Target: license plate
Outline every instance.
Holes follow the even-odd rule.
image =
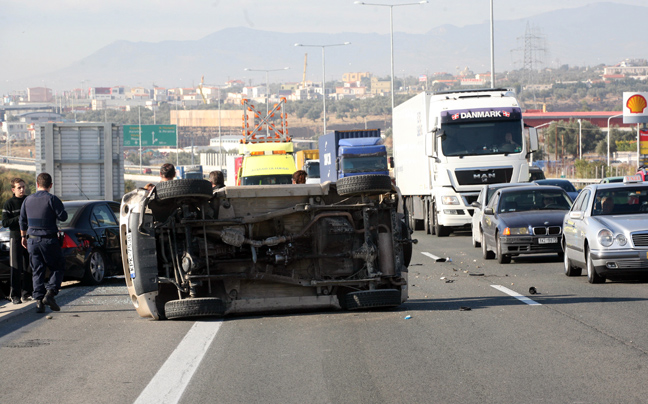
[[[558,241],[557,237],[551,237],[547,238],[539,238],[538,241],[539,244],[550,244],[557,243]]]

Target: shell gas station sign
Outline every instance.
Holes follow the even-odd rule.
[[[637,124],[637,134],[639,142],[639,163],[642,165],[648,164],[648,130],[646,126],[648,122],[648,92],[634,93],[636,92],[623,92],[623,123],[633,123]],[[643,124],[643,128],[639,128],[639,124]]]
[[[648,123],[648,92],[637,93],[629,92],[623,92],[623,123]]]

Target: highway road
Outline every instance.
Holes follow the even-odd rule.
[[[121,278],[98,287],[67,285],[59,296],[62,312],[37,315],[32,304],[12,313],[13,304],[0,309],[0,390],[3,402],[84,403],[418,403],[645,403],[648,392],[648,334],[644,328],[648,321],[648,289],[644,282],[622,281],[591,285],[585,277],[567,278],[556,255],[525,257],[506,265],[481,259],[481,250],[472,247],[469,232],[438,239],[419,231],[410,268],[410,300],[397,309],[355,312],[331,311],[253,315],[197,321],[152,321],[138,317],[130,302]],[[436,257],[451,258],[439,263]],[[528,293],[533,286],[537,294]]]

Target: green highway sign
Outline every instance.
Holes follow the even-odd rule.
[[[176,135],[176,125],[141,125],[141,138],[142,146],[154,147],[177,146]],[[140,147],[140,125],[123,125],[124,141],[124,147]]]

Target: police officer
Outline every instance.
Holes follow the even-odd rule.
[[[14,196],[5,202],[2,213],[2,226],[9,229],[10,233],[10,250],[11,290],[10,294],[13,304],[19,304],[31,300],[32,290],[32,285],[31,272],[29,269],[29,256],[27,250],[22,246],[19,222],[20,210],[26,196],[26,183],[20,178],[14,178],[11,180],[12,190]]]
[[[58,293],[62,282],[65,268],[65,261],[58,238],[58,228],[55,220],[66,221],[68,216],[60,199],[49,192],[52,187],[52,178],[49,173],[39,173],[37,180],[37,192],[27,197],[23,203],[21,209],[19,222],[22,239],[22,244],[29,252],[33,275],[33,296],[37,304],[36,313],[43,313],[47,304],[53,311],[61,311],[54,298]],[[50,280],[45,284],[46,267],[50,269]]]

